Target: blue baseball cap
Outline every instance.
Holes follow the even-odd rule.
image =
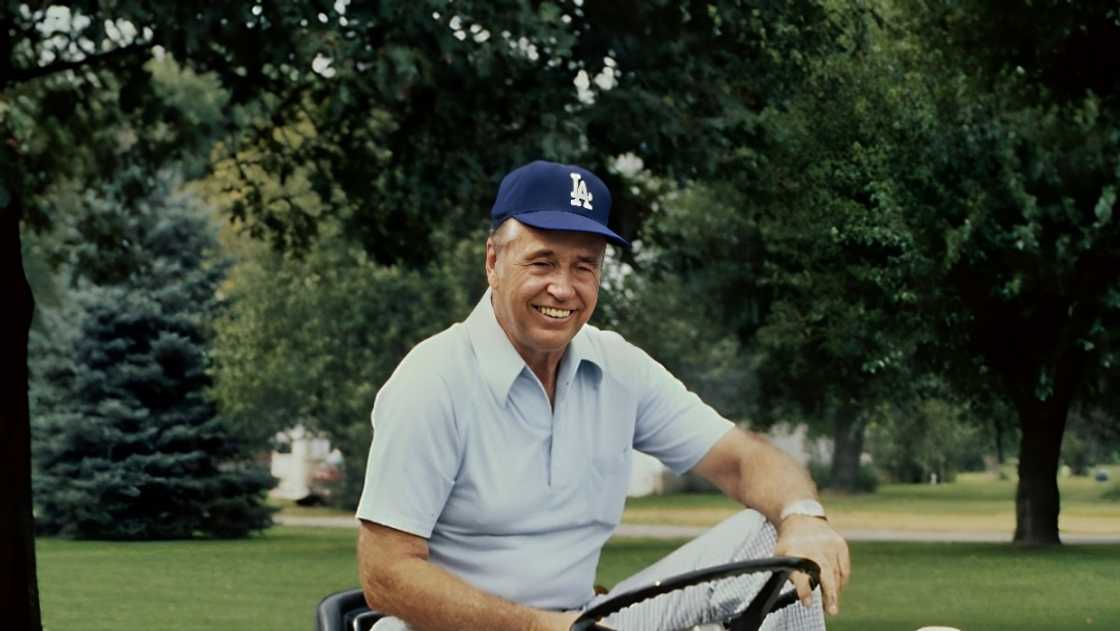
[[[605,184],[594,174],[582,167],[538,160],[513,170],[502,179],[491,213],[493,229],[512,217],[529,226],[540,229],[584,232],[602,235],[610,242],[628,248],[629,243],[607,227],[612,198]]]

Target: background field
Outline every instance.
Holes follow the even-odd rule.
[[[310,631],[314,606],[323,595],[356,584],[353,530],[278,527],[249,540],[127,543],[39,540],[40,585],[47,630],[127,631],[237,630]],[[925,624],[951,624],[965,631],[1120,628],[1120,604],[1115,593],[1120,580],[1120,545],[1072,546],[1043,550],[1023,550],[1004,545],[857,543],[852,545],[855,574],[842,602],[842,614],[831,621],[830,628],[837,631],[914,629]],[[601,582],[610,585],[672,550],[680,541],[619,540],[607,546],[600,569]]]
[[[822,497],[831,519],[840,529],[861,530],[888,530],[904,532],[985,533],[997,532],[1011,534],[1014,528],[1015,477],[1009,468],[1003,480],[991,473],[962,473],[954,483],[937,485],[882,484],[876,493],[853,495],[823,492]],[[1058,481],[1062,496],[1060,524],[1063,534],[1113,535],[1120,536],[1120,466],[1109,466],[1110,482],[1100,483],[1086,477],[1067,477]],[[623,523],[701,526],[710,526],[739,510],[737,504],[719,494],[676,494],[628,499]],[[352,512],[326,508],[304,508],[285,502],[277,504],[285,515],[300,516],[352,517]]]
[[[999,479],[992,473],[967,473],[960,475],[955,483],[938,485],[883,484],[875,494],[851,495],[823,492],[823,501],[833,522],[841,529],[887,529],[899,531],[974,532],[1012,532],[1014,528],[1015,479]],[[1060,480],[1061,498],[1060,528],[1064,534],[1120,534],[1120,501],[1106,500],[1102,496],[1115,486],[1116,482],[1100,483],[1085,477],[1068,477]],[[735,503],[718,494],[679,494],[629,499],[623,519],[626,523],[691,525],[704,526],[714,524],[739,509]],[[1120,467],[1112,467],[1111,481],[1120,479]]]

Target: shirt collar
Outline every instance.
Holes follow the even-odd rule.
[[[491,300],[492,291],[488,288],[464,323],[477,358],[482,376],[497,399],[503,402],[507,399],[511,387],[520,374],[527,366],[496,319]],[[586,325],[576,335],[570,343],[560,367],[561,379],[570,383],[584,360],[594,364],[601,374],[601,360],[596,348],[587,337]]]
[[[602,378],[602,361],[597,348],[589,338],[589,325],[585,324],[573,338],[568,347],[565,360],[561,364],[562,375],[565,383],[572,381],[576,375],[581,365],[586,362],[598,369],[592,372],[597,377]]]

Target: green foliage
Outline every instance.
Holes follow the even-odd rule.
[[[1076,410],[1070,414],[1062,446],[1062,461],[1070,467],[1074,475],[1090,475],[1093,466],[1120,463],[1120,426],[1114,414],[1104,409]]]
[[[1120,223],[1115,221],[1120,172],[1120,122],[1113,60],[1066,66],[1086,52],[1115,49],[1116,6],[1092,1],[1069,13],[1049,1],[1024,12],[983,2],[881,4],[874,20],[853,32],[851,52],[816,59],[793,97],[761,113],[756,144],[740,154],[742,169],[720,186],[722,204],[671,210],[660,245],[675,253],[668,263],[691,279],[705,276],[691,261],[710,255],[738,263],[741,272],[721,280],[730,313],[751,314],[750,302],[761,303],[763,319],[756,332],[731,316],[744,344],[758,344],[764,409],[806,416],[837,428],[840,411],[889,403],[911,406],[936,394],[941,379],[949,381],[955,395],[987,408],[996,397],[1018,413],[1022,434],[1021,473],[1026,497],[1051,484],[1066,414],[1074,402],[1101,406],[1117,378],[1116,331],[1120,330]],[[674,229],[673,211],[700,225],[722,224],[730,229],[700,238]],[[1029,523],[1045,523],[1057,537],[1057,502],[1024,502],[1036,512]],[[1050,49],[1037,42],[1062,42]],[[743,300],[743,287],[756,295]]]
[[[815,54],[842,46],[842,13],[828,10],[835,2],[804,0],[784,4],[599,2],[595,3],[489,1],[448,4],[439,1],[363,3],[286,2],[282,7],[224,3],[203,8],[173,4],[154,11],[147,3],[126,2],[104,7],[77,0],[40,8],[14,4],[1,16],[0,129],[11,141],[0,148],[0,206],[14,208],[35,227],[51,224],[53,192],[68,183],[93,184],[135,166],[141,170],[128,186],[127,202],[142,197],[151,169],[202,154],[219,133],[225,135],[223,154],[247,169],[257,165],[284,179],[297,169],[307,170],[317,195],[379,262],[430,260],[439,249],[430,227],[441,224],[464,236],[481,225],[479,214],[503,172],[540,155],[603,167],[612,156],[637,151],[657,173],[690,176],[737,169],[736,151],[752,143],[755,111],[788,93]],[[247,177],[244,196],[232,210],[254,233],[290,247],[308,245],[317,234],[318,216],[297,202],[276,214]],[[643,212],[641,202],[620,191],[617,223],[632,233]],[[149,65],[156,51],[184,68]],[[220,97],[195,98],[211,82],[221,86]],[[167,74],[194,77],[167,90]],[[581,74],[587,85],[578,92],[573,83]],[[278,135],[275,130],[300,128],[295,135]],[[745,60],[753,71],[739,71]]]
[[[809,469],[813,479],[819,489],[832,489],[844,492],[873,493],[877,491],[881,482],[879,472],[875,465],[868,463],[859,465],[853,484],[837,485],[834,480],[833,467],[829,464],[810,462]]]
[[[361,487],[370,435],[369,414],[377,391],[414,344],[466,317],[486,286],[482,270],[484,235],[447,249],[445,261],[420,270],[377,264],[359,248],[327,240],[301,258],[261,252],[238,267],[236,284],[229,289],[230,308],[217,322],[213,392],[224,415],[251,445],[270,445],[274,435],[300,424],[310,431],[325,433],[345,456],[346,484],[340,503],[352,506]]]
[[[745,420],[754,416],[757,386],[750,356],[741,348],[736,337],[720,328],[706,311],[708,305],[696,295],[697,290],[672,277],[658,278],[637,273],[628,264],[615,260],[606,264],[607,283],[601,293],[593,324],[616,331],[664,365],[688,387],[727,418]]]
[[[954,2],[929,2],[925,0],[902,0],[898,2],[915,22],[911,28],[925,36],[925,44],[955,65],[966,68],[982,82],[999,75],[1015,74],[1045,90],[1038,94],[1048,100],[1080,100],[1088,91],[1102,96],[1120,93],[1120,8],[1110,0],[1087,0],[1076,2],[1061,0],[1036,0],[1016,4],[994,3],[983,0],[966,0]]]
[[[877,468],[890,476],[893,481],[908,483],[928,483],[934,474],[939,482],[952,482],[961,469],[976,468],[989,447],[980,429],[973,423],[968,422],[966,409],[942,399],[927,399],[906,407],[884,407],[869,427],[869,450]]]
[[[217,311],[215,292],[227,266],[205,258],[215,243],[210,228],[186,200],[170,199],[155,205],[159,214],[150,214],[136,246],[146,264],[144,269],[115,285],[84,284],[75,297],[76,308],[55,318],[47,336],[36,343],[48,352],[34,358],[34,446],[37,525],[43,532],[78,538],[155,539],[190,537],[198,534],[223,537],[241,536],[270,525],[270,509],[263,505],[263,493],[273,484],[270,476],[254,463],[230,435],[208,398],[208,321]]]
[[[817,433],[832,435],[837,452],[837,480],[856,482],[866,411],[886,402],[904,402],[924,395],[925,382],[910,359],[927,338],[915,300],[924,279],[908,276],[914,257],[902,210],[894,201],[894,163],[890,151],[901,134],[896,116],[907,104],[895,87],[902,80],[892,51],[878,49],[859,28],[852,31],[854,52],[815,60],[794,98],[762,111],[755,146],[740,155],[742,169],[722,183],[696,183],[687,191],[662,196],[663,208],[646,223],[645,235],[660,248],[658,263],[667,275],[682,274],[712,318],[738,335],[739,343],[757,358],[760,420],[767,424],[782,421],[809,422]]]
[[[216,163],[228,168],[229,211],[254,237],[268,238],[283,249],[307,249],[317,236],[338,234],[363,246],[370,260],[386,267],[400,261],[423,266],[422,272],[385,268],[382,284],[417,283],[450,244],[477,234],[498,178],[512,166],[540,156],[581,162],[600,171],[614,155],[638,151],[654,171],[676,177],[736,170],[735,150],[752,142],[756,111],[789,91],[813,54],[842,45],[840,20],[824,1],[804,0],[786,5],[723,3],[526,3],[510,0],[501,2],[340,4],[288,3],[281,7],[223,4],[203,9],[178,5],[155,11],[143,3],[116,4],[110,11],[78,2],[43,8],[21,7],[3,15],[1,27],[25,37],[0,51],[7,72],[0,73],[0,130],[14,141],[0,149],[3,201],[33,227],[43,228],[70,214],[58,199],[82,200],[85,190],[131,208],[153,187],[153,172],[167,164],[203,154],[221,133]],[[112,252],[142,229],[125,214],[100,213],[96,204],[71,203],[78,217],[75,242]],[[631,234],[646,211],[643,201],[617,186],[615,225]],[[126,251],[119,257],[84,257],[113,277],[133,268]],[[264,171],[280,183],[280,194],[273,196],[256,175]],[[328,396],[319,393],[301,407],[320,413]],[[299,180],[300,195],[283,194],[291,178]],[[156,49],[177,64],[152,65]],[[290,407],[274,418],[307,415]],[[378,349],[378,360],[400,354]],[[573,81],[583,77],[588,85],[576,91]],[[68,32],[55,38],[50,24]],[[112,191],[101,188],[116,173]],[[373,393],[369,384],[354,400]],[[752,73],[738,70],[749,59]]]

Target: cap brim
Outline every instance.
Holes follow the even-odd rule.
[[[526,212],[512,215],[512,217],[529,226],[540,229],[591,233],[600,235],[606,238],[608,242],[627,248],[631,245],[621,237],[601,224],[593,220],[568,211],[554,211],[545,210]]]

